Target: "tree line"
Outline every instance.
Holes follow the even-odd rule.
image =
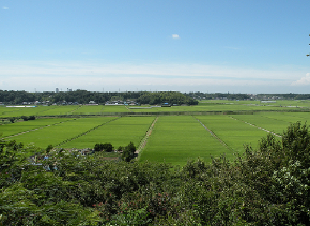
[[[24,91],[14,91],[0,90],[0,102],[8,104],[20,104],[24,102],[31,103],[36,101],[40,102],[59,103],[57,104],[66,103],[71,103],[88,104],[91,100],[98,104],[103,104],[109,101],[119,101],[134,100],[141,104],[160,104],[163,102],[168,102],[171,104],[184,104],[193,105],[198,104],[198,101],[194,100],[190,97],[184,94],[174,91],[161,91],[153,93],[153,92],[142,91],[138,92],[129,91],[124,93],[107,93],[95,92],[84,90],[80,90],[64,92],[55,93],[55,92],[31,93]]]
[[[168,102],[171,104],[184,104],[193,105],[198,104],[198,101],[192,98],[210,100],[227,98],[227,100],[250,100],[252,96],[247,94],[215,93],[200,93],[200,92],[184,94],[176,91],[160,91],[156,92],[140,91],[116,92],[96,92],[84,90],[66,91],[54,92],[32,93],[26,91],[0,90],[0,102],[7,104],[20,104],[24,102],[33,103],[36,101],[40,102],[59,103],[57,104],[66,103],[71,103],[88,104],[90,101],[94,101],[99,104],[103,104],[109,101],[128,100],[134,100],[141,104],[160,104],[164,102]],[[275,96],[287,100],[310,100],[310,94],[291,94],[257,94],[257,99],[261,100],[271,98]]]
[[[5,225],[235,225],[310,225],[310,134],[307,126],[298,122],[289,126],[280,140],[271,134],[261,140],[258,150],[253,150],[250,146],[246,146],[244,155],[238,156],[234,162],[230,162],[223,156],[219,159],[214,159],[210,165],[202,161],[189,162],[183,167],[177,167],[164,163],[156,163],[131,161],[114,162],[68,155],[63,152],[59,152],[56,158],[42,161],[42,165],[31,165],[25,156],[30,150],[17,142],[0,140],[0,224]]]

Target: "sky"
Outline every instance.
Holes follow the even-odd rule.
[[[289,0],[211,0],[76,0],[26,0],[0,0],[0,90],[10,90],[45,91],[86,89],[92,91],[149,91],[174,90],[183,92],[226,93],[246,93],[250,94],[269,93],[310,93],[310,57],[305,56],[310,53],[310,0],[293,1]]]

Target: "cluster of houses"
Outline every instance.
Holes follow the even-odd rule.
[[[140,104],[135,101],[128,100],[126,101],[116,100],[118,101],[108,101],[104,104],[107,105],[129,105],[131,106],[138,105]]]
[[[23,102],[20,104],[25,105],[49,105],[50,103],[50,101],[41,101],[43,102],[37,101],[33,101],[35,102]]]
[[[41,167],[46,170],[50,171],[51,170],[57,170],[57,164],[55,163],[52,165],[45,164],[47,160],[51,160],[53,157],[53,155],[45,154],[46,155],[41,155],[41,153],[36,153],[36,154],[29,157],[29,161],[28,159],[30,165]],[[77,157],[81,155],[82,156],[89,156],[94,154],[96,152],[92,149],[80,149],[82,150],[74,149],[70,149],[72,150],[68,150],[70,154],[77,156]],[[119,160],[119,158],[104,158],[104,160]],[[62,159],[62,157],[58,158],[61,159]]]
[[[79,105],[79,103],[77,102],[68,102],[64,101],[56,103],[51,103],[50,101],[46,101],[38,102],[40,101],[37,101],[33,102],[22,102],[21,105]],[[135,106],[133,105],[138,105],[140,104],[135,101],[130,100],[124,101],[119,100],[115,101],[108,101],[104,104],[107,105],[128,105]],[[97,105],[99,104],[94,101],[89,101],[89,103],[85,105]],[[0,103],[1,105],[1,101]]]
[[[30,164],[39,166],[43,165],[44,161],[49,160],[54,157],[58,155],[58,153],[54,154],[43,154],[38,152],[33,155],[29,157],[29,162]],[[94,154],[95,152],[95,150],[90,148],[79,149],[73,148],[71,149],[66,149],[65,152],[67,154],[79,157],[80,156],[90,156]],[[60,151],[60,149],[53,149],[52,152],[56,152]],[[120,153],[123,151],[119,151],[116,149],[114,149],[114,152],[118,152]]]
[[[251,93],[250,98],[252,100],[282,100],[285,99],[281,96],[272,96],[256,95],[252,95]]]
[[[259,95],[249,94],[249,99],[247,100],[283,100],[283,97],[279,96],[267,96]],[[219,96],[217,97],[213,97],[213,100],[228,100],[228,97],[223,96]],[[194,95],[193,99],[197,99],[204,100],[207,98],[205,97],[198,97],[200,96],[196,97]]]

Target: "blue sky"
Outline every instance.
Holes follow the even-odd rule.
[[[58,88],[62,90],[73,89],[84,89],[96,91],[157,90],[177,90],[182,92],[197,91],[205,92],[256,93],[309,93],[310,83],[310,58],[305,57],[310,51],[310,13],[310,1],[260,0],[211,1],[207,0],[186,1],[182,0],[94,0],[90,1],[82,0],[39,0],[22,1],[18,0],[0,0],[0,90],[52,91]]]

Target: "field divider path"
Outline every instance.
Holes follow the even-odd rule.
[[[78,110],[78,109],[82,107],[82,105],[79,105],[77,108],[70,111],[68,112],[74,112]]]
[[[233,152],[235,151],[222,140],[217,136],[216,135],[213,131],[209,129],[197,118],[193,116],[192,117],[198,121],[205,129],[207,131],[216,139],[225,147],[231,151]]]
[[[29,132],[33,132],[38,130],[43,129],[46,127],[57,125],[63,123],[70,121],[73,121],[71,120],[66,120],[68,121],[59,122],[49,125],[41,126],[37,128],[31,130],[20,132],[16,134],[10,136],[2,137],[5,138],[10,138],[22,135]]]
[[[137,153],[138,154],[145,146],[148,140],[152,133],[153,128],[157,121],[159,117],[158,117],[154,119],[149,129],[146,133],[142,140],[141,140],[140,144],[135,153]]]
[[[44,112],[52,109],[56,109],[58,107],[53,107],[55,108],[47,108],[41,111],[36,112],[35,115],[39,117],[40,117],[40,114]]]
[[[262,128],[262,127],[257,126],[248,122],[238,119],[232,118],[234,117],[229,116],[230,119],[231,117],[231,119],[243,122],[249,125],[257,128],[263,131],[273,134],[274,136],[282,138],[283,137],[279,135],[274,132],[272,132]]]
[[[117,117],[119,118],[116,118],[102,124],[100,124],[91,129],[81,133],[78,135],[74,137],[67,139],[63,141],[54,147],[59,147],[64,144],[68,142],[79,138],[79,137],[87,135],[87,133],[88,133],[95,130],[104,125],[116,120],[120,119],[122,117]]]
[[[130,110],[125,104],[125,108],[130,112],[132,112],[131,108]]]

